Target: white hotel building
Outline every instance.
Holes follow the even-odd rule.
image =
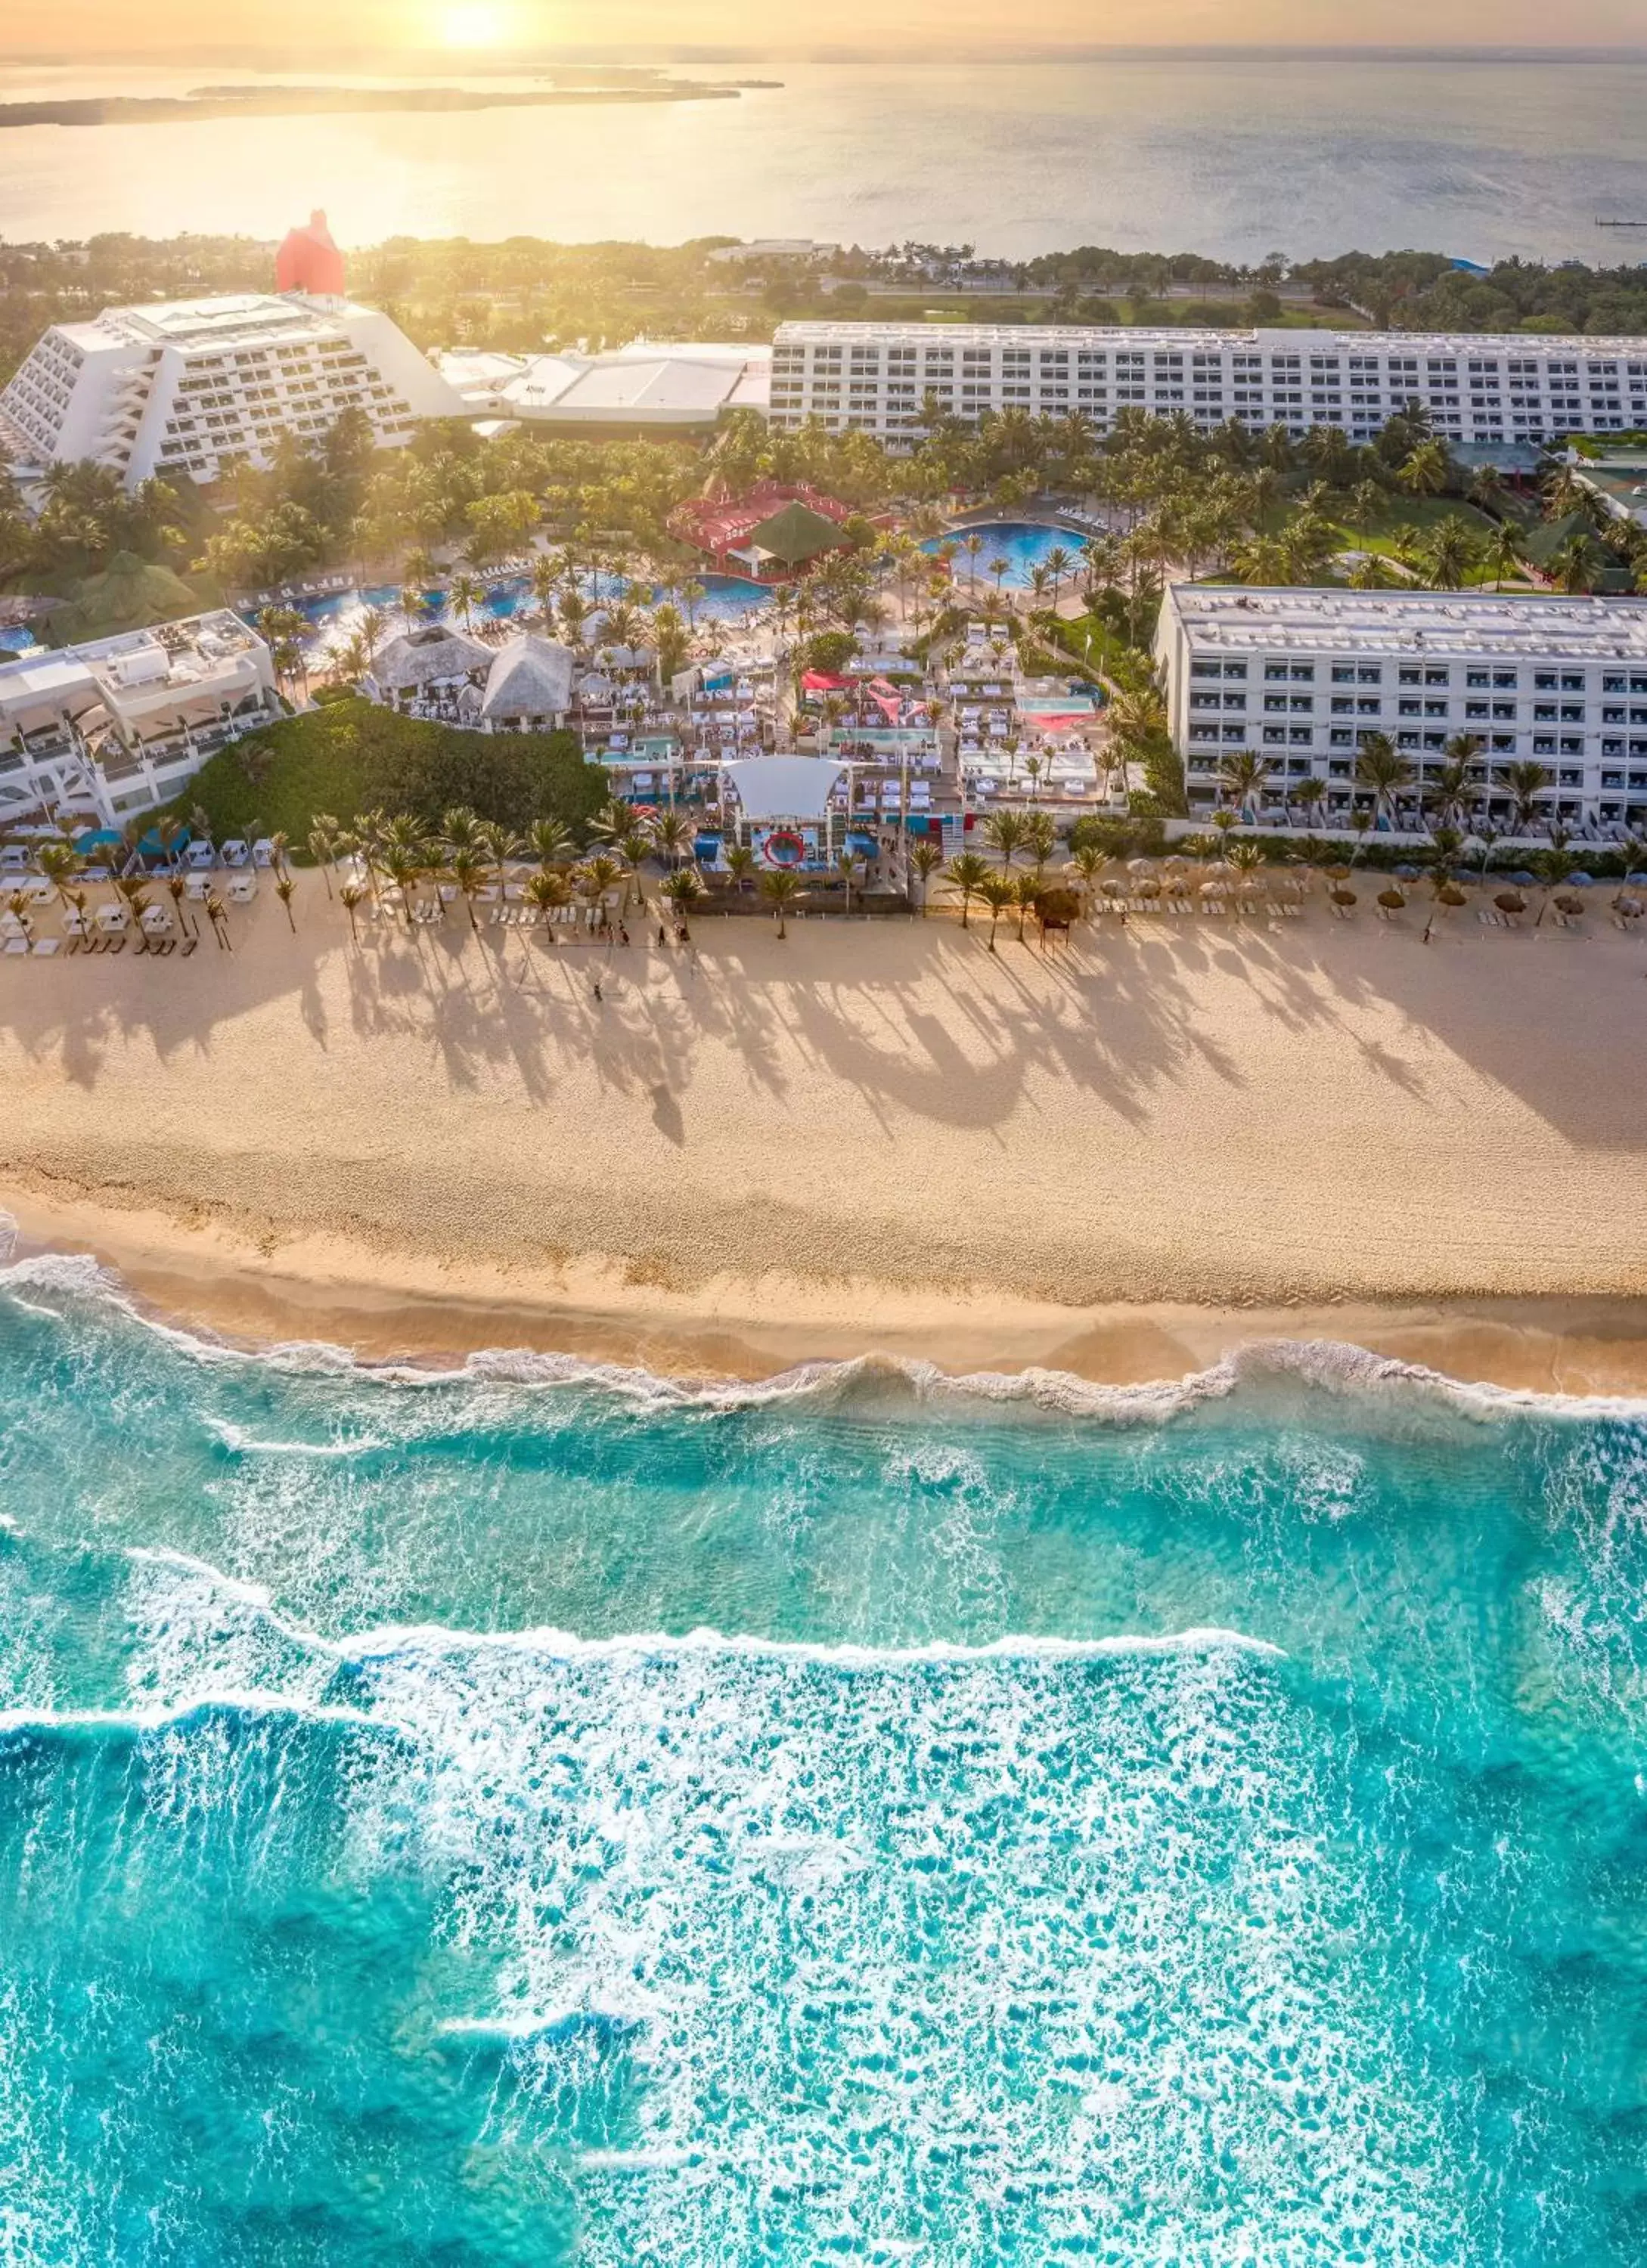
[[[1287,329],[1266,330],[910,324],[799,320],[779,326],[772,363],[771,423],[787,431],[816,416],[833,431],[860,430],[894,446],[919,431],[923,401],[929,394],[964,421],[1014,407],[1040,416],[1079,413],[1102,431],[1126,406],[1159,416],[1183,414],[1207,428],[1234,419],[1259,431],[1279,424],[1296,437],[1316,425],[1339,426],[1355,441],[1371,440],[1392,414],[1416,402],[1426,407],[1441,438],[1461,444],[1533,444],[1568,432],[1601,433],[1647,428],[1647,340],[1636,338],[1435,335]]]
[[[1183,753],[1192,804],[1212,801],[1222,757],[1251,749],[1270,759],[1272,801],[1311,775],[1326,782],[1325,811],[1341,817],[1352,806],[1356,748],[1370,732],[1388,734],[1422,778],[1440,767],[1449,739],[1468,733],[1481,744],[1472,770],[1488,798],[1508,763],[1534,759],[1552,776],[1543,806],[1569,824],[1647,825],[1647,601],[1601,598],[1289,588],[1268,590],[1179,583],[1167,589],[1156,644],[1174,745]],[[1507,794],[1488,806],[1500,825],[1511,815]]]
[[[242,733],[282,714],[268,645],[230,611],[218,612],[60,650],[38,652],[0,665],[0,826],[67,814],[92,827],[118,828],[126,818],[173,799],[210,754]]]
[[[407,442],[423,418],[465,416],[465,403],[386,314],[344,300],[245,294],[106,311],[92,320],[53,325],[0,394],[0,428],[24,475],[57,463],[89,460],[112,468],[133,489],[152,475],[188,475],[199,482],[218,480],[245,461],[262,468],[283,433],[315,443],[348,407],[365,411],[379,446]]]

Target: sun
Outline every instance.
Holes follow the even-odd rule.
[[[495,0],[459,0],[459,4],[442,8],[438,18],[441,43],[451,48],[469,49],[500,47],[508,39],[513,28],[513,10]]]

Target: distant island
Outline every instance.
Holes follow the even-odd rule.
[[[78,127],[173,122],[228,117],[390,112],[458,112],[501,107],[738,99],[739,87],[730,84],[662,80],[591,87],[547,86],[540,89],[481,91],[454,86],[318,87],[309,86],[231,86],[203,88],[183,97],[99,97],[0,103],[0,129],[51,125]]]

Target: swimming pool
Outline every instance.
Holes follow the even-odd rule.
[[[985,591],[997,585],[1010,589],[1030,588],[1032,570],[1045,563],[1052,551],[1060,549],[1073,560],[1077,559],[1082,538],[1067,530],[1036,524],[1004,521],[982,523],[974,528],[958,527],[925,543],[921,549],[934,556],[949,541],[964,547],[969,534],[978,534],[984,543],[974,560],[964,548],[957,550],[952,569],[956,584],[970,589],[975,577],[979,589]],[[1008,562],[1007,571],[998,579],[990,571],[998,559]]]
[[[311,658],[339,649],[356,631],[367,608],[380,611],[396,625],[401,620],[399,585],[375,585],[296,600],[293,608],[311,626],[304,643]],[[756,582],[707,572],[698,578],[705,594],[689,609],[682,600],[674,600],[680,613],[697,621],[740,621],[768,601],[770,589]],[[474,620],[510,621],[535,615],[536,608],[528,579],[524,576],[507,578],[490,586],[474,612]],[[578,585],[595,613],[614,597],[614,578],[609,571],[580,573]],[[461,627],[461,616],[447,604],[445,592],[437,586],[425,592],[428,622],[447,622]]]

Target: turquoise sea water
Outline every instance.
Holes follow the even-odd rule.
[[[1329,1348],[1240,1365],[1174,1393],[1111,1395],[1044,1379],[967,1388],[865,1365],[713,1395],[527,1358],[491,1357],[447,1378],[363,1373],[314,1349],[249,1359],[151,1328],[78,1263],[27,1262],[0,1277],[0,2260],[47,2264],[931,2264],[1620,2266],[1647,2255],[1646,1420],[1623,1412],[1472,1395]]]

